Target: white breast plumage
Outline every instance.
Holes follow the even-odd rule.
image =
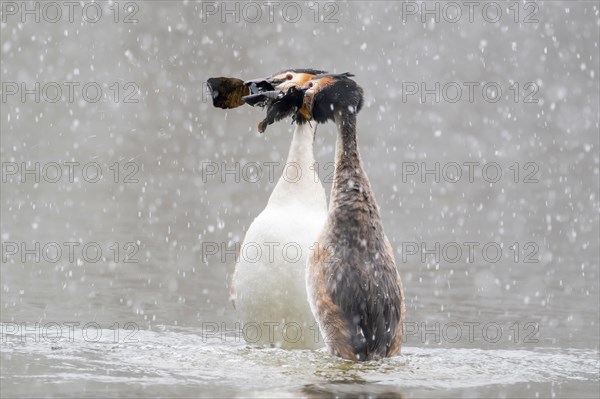
[[[314,158],[312,146],[316,125],[301,124],[296,126],[287,161],[287,165],[292,163],[303,173],[299,179],[287,179],[282,176],[273,191],[266,207],[251,224],[244,239],[232,281],[235,304],[245,326],[244,330],[247,343],[263,346],[276,346],[284,348],[301,348],[314,349],[324,345],[318,337],[318,328],[308,303],[305,284],[305,269],[310,250],[323,226],[327,217],[327,203],[323,187],[313,170]]]

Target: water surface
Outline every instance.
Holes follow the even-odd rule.
[[[594,2],[537,2],[536,22],[514,22],[513,13],[493,24],[475,14],[475,21],[421,23],[419,14],[402,20],[402,3],[357,1],[339,4],[334,22],[315,21],[307,4],[299,21],[287,23],[278,12],[255,23],[202,13],[202,4],[190,1],[138,2],[137,24],[115,23],[107,2],[100,22],[23,23],[12,17],[2,24],[1,72],[3,83],[96,82],[105,89],[101,101],[87,102],[77,90],[74,101],[22,101],[18,95],[3,101],[0,120],[3,173],[7,164],[30,167],[69,162],[98,163],[104,176],[91,184],[77,168],[74,181],[7,175],[1,190],[1,235],[4,254],[1,266],[1,390],[5,396],[220,396],[284,396],[525,397],[595,397],[599,390],[599,229],[598,4]],[[359,145],[404,282],[409,333],[401,356],[384,362],[352,365],[319,352],[251,348],[227,335],[207,336],[207,325],[234,329],[237,317],[227,298],[236,250],[253,218],[262,210],[282,170],[293,127],[284,121],[258,135],[256,126],[264,114],[248,107],[227,111],[212,109],[203,84],[211,76],[259,77],[290,66],[352,71],[365,90],[365,106],[358,119]],[[494,82],[503,89],[499,101],[464,97],[454,102],[416,95],[402,98],[410,83],[433,88],[437,81],[443,87],[450,82]],[[330,192],[335,126],[319,126],[315,146],[319,175]],[[8,242],[35,249],[35,243],[79,244],[71,261],[66,252],[55,262],[33,256],[6,255]],[[454,163],[477,162],[472,182],[464,171],[459,181],[407,173],[409,166],[432,170]],[[455,243],[464,251],[460,259],[406,254],[412,244],[429,249]],[[483,164],[499,164],[503,175],[493,184],[482,176]],[[245,178],[240,170],[253,161],[264,167],[262,178]],[[80,250],[92,242],[102,249],[103,257],[93,261]],[[502,257],[492,260],[481,252],[486,243],[502,247]],[[223,177],[208,173],[208,164],[241,172]],[[138,86],[134,103],[124,102],[127,82]],[[82,333],[84,326],[102,331],[100,343]],[[54,331],[52,322],[63,327],[56,340],[42,334]],[[219,254],[206,254],[206,243],[217,243]],[[265,162],[279,162],[271,179]],[[479,244],[470,258],[465,242]],[[72,341],[64,324],[74,325]],[[122,90],[114,102],[114,83]],[[135,341],[124,340],[135,329]]]

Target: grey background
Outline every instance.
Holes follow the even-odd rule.
[[[574,348],[598,351],[599,193],[598,2],[536,2],[535,23],[522,22],[532,9],[518,2],[519,22],[506,9],[499,23],[486,22],[479,5],[470,22],[464,13],[459,22],[420,20],[421,15],[406,15],[401,2],[297,4],[302,13],[294,23],[285,20],[278,5],[270,22],[264,6],[258,23],[252,10],[232,16],[203,14],[200,2],[138,1],[137,24],[115,22],[106,2],[100,22],[87,24],[76,11],[74,22],[19,21],[20,15],[2,17],[1,82],[33,83],[98,82],[105,96],[95,104],[85,100],[76,88],[74,101],[22,101],[17,94],[2,101],[0,153],[5,173],[7,163],[98,162],[104,175],[98,183],[87,183],[76,168],[77,181],[34,182],[32,176],[8,176],[2,184],[2,242],[39,243],[98,242],[107,258],[96,262],[68,260],[65,253],[57,263],[11,255],[2,260],[1,319],[3,323],[98,322],[103,328],[133,322],[142,330],[168,331],[186,327],[192,336],[201,334],[203,323],[237,321],[226,291],[235,257],[203,256],[202,243],[215,242],[230,250],[242,241],[246,229],[265,204],[283,167],[276,167],[275,179],[218,178],[204,173],[207,162],[230,168],[252,162],[284,162],[293,129],[288,120],[272,126],[261,136],[255,129],[264,112],[247,107],[226,111],[212,108],[203,82],[213,76],[260,77],[288,67],[314,67],[336,72],[353,72],[364,89],[366,104],[359,116],[359,145],[405,285],[407,320],[414,323],[496,323],[503,328],[502,339],[492,344],[476,333],[474,343],[465,337],[454,343],[417,334],[408,337],[407,347],[498,349]],[[9,345],[3,340],[2,377],[10,394],[39,394],[41,387],[20,385],[31,375],[53,375],[52,360],[35,371],[28,366],[39,350],[24,343]],[[482,178],[480,164],[471,183],[464,174],[458,183],[401,174],[409,161],[432,169],[435,163],[494,162],[502,166],[503,177],[493,185]],[[402,243],[480,243],[471,264],[464,253],[457,263],[412,255],[403,262]],[[431,95],[421,104],[417,95],[403,99],[402,89],[412,82],[430,88],[456,81],[464,90],[459,102],[435,101]],[[319,126],[314,149],[328,193],[335,136],[334,125]],[[479,85],[471,102],[461,82],[497,83],[504,91],[497,103],[483,99]],[[88,375],[88,394],[111,391],[144,396],[148,391],[128,390],[116,381],[101,383]],[[132,241],[139,247],[135,263],[113,262],[109,247],[116,241],[121,248]],[[209,394],[240,394],[246,384],[235,380],[226,388],[199,375]],[[485,262],[480,248],[489,241],[503,245],[503,257],[497,262]],[[536,324],[534,341],[515,340],[509,327],[518,323],[521,335],[529,322]],[[128,81],[139,87],[136,104],[123,102]],[[301,393],[281,378],[273,383],[280,395]],[[123,183],[125,163],[135,163],[137,183]],[[527,162],[535,163],[537,183],[523,183]],[[524,263],[526,243],[537,245],[536,263]],[[528,82],[534,82],[536,103],[525,103]],[[221,356],[236,365],[236,354],[225,344]],[[579,394],[597,393],[597,383],[580,386]],[[316,8],[337,22],[314,21]],[[507,248],[517,242],[521,249],[518,263]],[[110,166],[118,161],[122,171],[117,184]],[[118,82],[121,92],[116,104],[109,87]],[[520,179],[516,183],[510,165],[520,163]],[[516,388],[509,395],[531,395],[525,388]],[[84,349],[78,354],[81,364],[91,361]],[[188,392],[174,388],[163,393],[174,396]],[[518,81],[519,99],[508,87]],[[444,391],[425,391],[427,395],[443,395]],[[136,370],[124,375],[135,381]]]

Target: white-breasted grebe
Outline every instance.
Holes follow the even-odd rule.
[[[310,250],[323,226],[327,217],[327,205],[325,191],[314,169],[313,142],[317,124],[298,123],[295,128],[283,174],[276,185],[264,210],[256,217],[247,230],[235,268],[231,288],[232,300],[244,324],[245,338],[248,343],[261,346],[275,346],[287,349],[315,349],[323,346],[323,341],[318,339],[317,326],[308,302],[305,281],[306,265]],[[302,101],[302,93],[295,97],[300,103],[296,104],[282,95],[298,88],[320,71],[306,70],[287,70],[268,78],[246,82],[247,85],[267,86],[282,98],[266,97],[262,91],[246,97],[244,101],[250,104],[268,105],[267,118],[258,126],[261,133],[271,123],[295,113]],[[259,248],[261,255],[259,259],[245,259],[244,253],[256,253]]]

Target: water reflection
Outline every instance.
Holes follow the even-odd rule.
[[[301,392],[309,398],[319,399],[324,398],[357,399],[381,399],[385,398],[396,399],[404,399],[405,397],[402,393],[400,388],[396,386],[388,386],[370,383],[363,381],[332,381],[332,382],[320,384],[309,384],[304,386]]]

